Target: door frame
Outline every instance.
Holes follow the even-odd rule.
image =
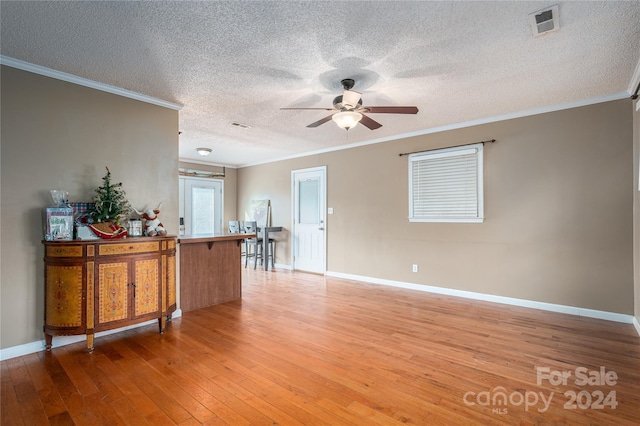
[[[186,185],[187,181],[197,181],[211,183],[215,183],[220,185],[220,215],[219,224],[221,232],[224,232],[224,212],[225,214],[224,205],[224,179],[219,179],[205,178],[190,176],[179,176],[179,218],[186,218]],[[180,227],[180,235],[184,234],[186,230],[181,224]]]
[[[322,274],[326,274],[327,268],[327,235],[328,231],[327,220],[327,165],[293,170],[291,172],[291,246],[292,270],[296,270],[296,265],[295,254],[297,253],[296,224],[296,219],[295,214],[297,198],[297,194],[295,188],[296,174],[311,172],[321,172],[321,184],[322,188],[320,192],[320,217],[324,224],[323,241],[324,246],[322,264]]]

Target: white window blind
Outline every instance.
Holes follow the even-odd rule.
[[[415,222],[483,222],[483,144],[475,144],[468,146],[438,150],[409,155],[409,220]]]

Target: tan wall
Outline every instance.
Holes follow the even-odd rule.
[[[630,314],[634,312],[633,205],[636,225],[640,222],[638,192],[633,200],[628,182],[637,183],[639,118],[635,113],[635,174],[628,159],[632,154],[632,117],[628,100],[624,100],[519,119],[240,169],[228,169],[225,181],[225,217],[242,219],[251,199],[271,199],[273,223],[291,227],[290,170],[328,165],[328,206],[336,210],[328,219],[328,267],[331,271],[487,293]],[[48,190],[61,188],[70,192],[70,201],[89,201],[109,165],[114,180],[123,182],[129,200],[136,205],[150,205],[162,201],[162,219],[171,234],[177,234],[178,112],[2,66],[1,189],[1,335],[0,349],[42,339],[44,293],[40,209],[50,203]],[[407,161],[397,153],[477,141],[490,138],[499,140],[485,150],[486,223],[482,224],[439,224],[407,223]],[[278,234],[278,263],[291,264],[288,232]],[[640,268],[636,258],[635,301],[636,318],[640,317]],[[640,254],[640,226],[635,226],[635,249]],[[410,273],[411,263],[420,264],[420,273]],[[237,177],[237,203],[233,195]]]
[[[237,214],[237,203],[236,199],[237,189],[237,169],[228,167],[224,169],[225,177],[220,179],[224,181],[224,210],[223,214],[224,216],[223,223],[225,224],[230,220],[236,220]],[[179,167],[189,169],[206,171],[211,172],[222,172],[223,168],[222,167],[186,162],[179,162]]]
[[[634,197],[634,279],[634,311],[636,320],[640,323],[640,192],[639,181],[640,169],[640,112],[637,107],[640,107],[640,101],[635,101],[633,107],[633,128],[634,150],[633,154],[634,170],[632,181]]]
[[[128,198],[135,206],[155,205],[162,201],[161,219],[171,235],[178,233],[178,115],[176,111],[3,66],[1,72],[1,144],[1,313],[1,347],[5,348],[42,340],[44,290],[41,209],[51,204],[49,189],[64,189],[68,191],[70,201],[90,201],[108,166],[114,182],[122,182]]]
[[[246,210],[251,199],[266,198],[273,200],[273,224],[291,227],[290,171],[296,169],[326,165],[328,203],[335,213],[327,216],[328,271],[484,293],[627,314],[633,313],[633,200],[629,185],[632,178],[632,118],[630,100],[621,100],[450,131],[239,169],[238,174],[238,212]],[[399,153],[469,143],[492,138],[498,139],[485,147],[485,220],[484,224],[408,223],[408,174],[407,157],[398,157]],[[291,265],[290,246],[279,242],[276,262]],[[413,263],[419,264],[419,273],[410,272]],[[289,240],[287,232],[277,238]]]

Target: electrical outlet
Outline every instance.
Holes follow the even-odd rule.
[[[412,270],[414,273],[418,272],[418,266],[417,264],[413,264],[412,266]]]

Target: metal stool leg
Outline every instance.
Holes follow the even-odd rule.
[[[272,269],[274,268],[275,250],[275,241],[271,241],[269,242],[269,246],[271,261],[271,265]]]
[[[260,250],[260,246],[256,241],[256,244],[254,246],[254,270],[256,270],[257,269],[258,257]]]

